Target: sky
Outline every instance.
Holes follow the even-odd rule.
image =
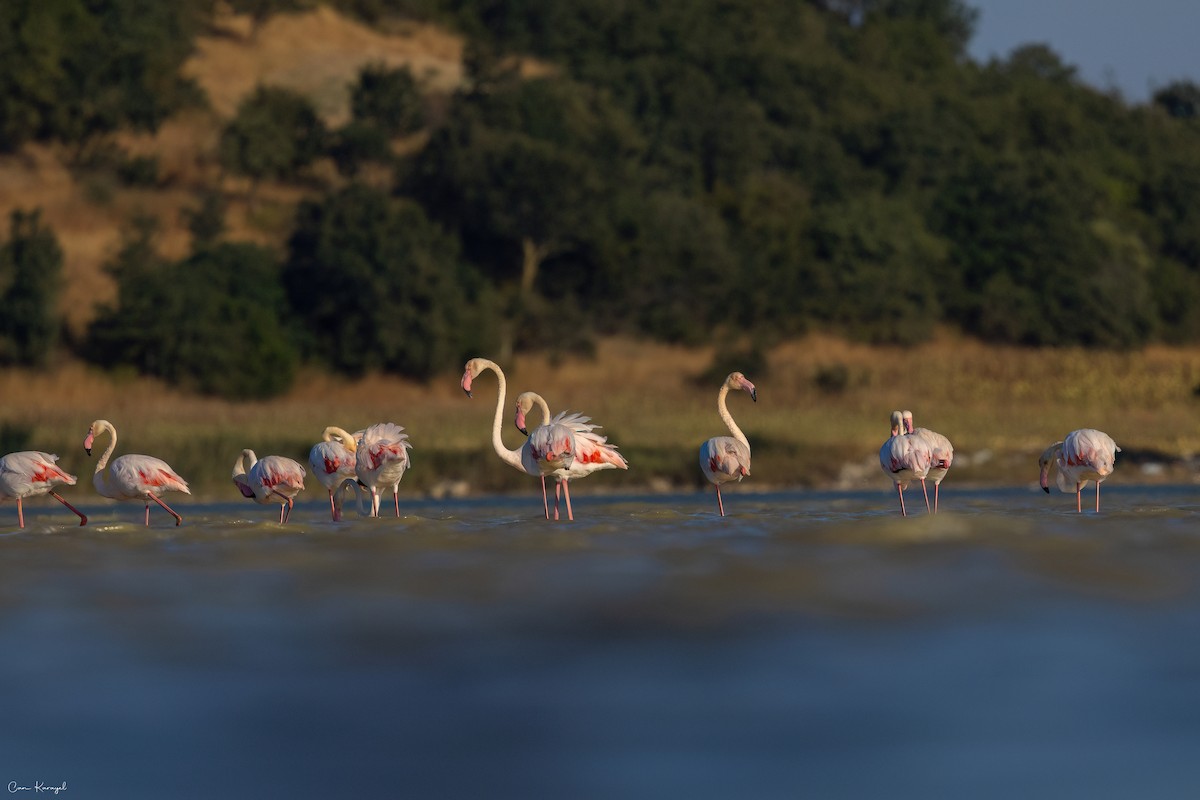
[[[1154,91],[1176,80],[1189,80],[1200,85],[1200,0],[964,0],[965,4],[979,10],[975,33],[968,49],[973,58],[983,63],[993,57],[1006,58],[1016,46],[1033,43],[1048,44],[1064,63],[1076,67],[1081,81],[1103,90],[1117,88],[1128,103],[1148,102]]]

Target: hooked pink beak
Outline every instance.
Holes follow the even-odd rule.
[[[464,372],[463,376],[460,383],[461,387],[468,397],[472,397],[471,389],[472,377],[469,370]]]
[[[518,406],[516,412],[516,416],[514,421],[517,428],[521,433],[528,436],[528,432],[526,424],[526,412]]]
[[[86,437],[84,441],[84,448],[86,453],[90,456],[92,451],[92,447],[94,440],[94,435],[90,430]]]

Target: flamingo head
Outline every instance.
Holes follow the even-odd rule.
[[[514,423],[518,430],[524,435],[528,435],[526,416],[534,403],[534,394],[531,392],[525,392],[518,396],[515,406],[516,412]]]
[[[903,429],[903,417],[902,412],[897,410],[892,412],[890,417],[891,427],[891,434],[893,437],[899,435]]]
[[[1050,493],[1049,484],[1049,474],[1051,465],[1054,463],[1062,449],[1063,442],[1056,442],[1050,446],[1043,452],[1039,458],[1040,478],[1040,486],[1046,493]]]
[[[740,372],[733,372],[726,378],[726,386],[731,390],[744,390],[749,394],[754,402],[758,400],[755,386]]]
[[[902,417],[903,429],[906,434],[910,434],[914,431],[913,416],[912,411],[906,410],[902,412]]]
[[[485,360],[480,358],[474,358],[466,362],[463,376],[460,382],[460,386],[469,398],[472,397],[471,386],[474,379],[482,372],[485,367]]]
[[[95,438],[109,423],[103,420],[95,420],[89,427],[85,439],[83,443],[85,451],[90,457],[92,450]]]

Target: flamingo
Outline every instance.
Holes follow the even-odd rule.
[[[398,496],[398,486],[411,461],[408,452],[411,447],[403,427],[391,423],[378,423],[367,428],[359,438],[355,452],[357,477],[360,482],[369,489],[372,499],[371,517],[378,517],[380,504],[379,487],[391,487],[394,499],[396,516],[400,516]]]
[[[117,457],[109,467],[108,461],[117,444],[117,433],[113,425],[106,420],[96,420],[91,425],[84,441],[84,449],[90,456],[94,439],[106,431],[111,435],[110,443],[97,462],[93,478],[93,483],[98,493],[105,497],[122,501],[142,500],[145,504],[145,524],[149,527],[149,505],[152,500],[175,518],[177,526],[181,524],[183,518],[158,497],[166,491],[176,491],[190,494],[187,482],[182,478],[163,460],[147,455],[129,454]]]
[[[953,447],[948,438],[941,434],[928,429],[913,427],[913,416],[911,411],[905,410],[902,414],[905,433],[922,437],[930,447],[932,460],[927,476],[935,485],[935,495],[933,509],[934,514],[938,511],[939,490],[940,484],[951,466],[953,461]]]
[[[903,415],[901,411],[893,411],[891,415],[891,436],[882,446],[879,453],[881,468],[894,481],[901,504],[902,516],[907,516],[903,495],[903,491],[911,480],[916,479],[921,481],[928,512],[930,511],[925,479],[932,464],[932,452],[928,441],[922,437],[905,433]]]
[[[747,438],[734,421],[726,405],[726,397],[731,390],[745,390],[751,397],[752,401],[757,402],[756,387],[740,372],[732,372],[725,380],[718,393],[717,405],[719,415],[733,436],[720,436],[711,438],[699,448],[699,463],[704,476],[715,485],[720,516],[725,516],[720,488],[723,483],[741,480],[750,474],[751,452]]]
[[[49,494],[80,517],[80,527],[86,524],[88,518],[53,490],[58,485],[74,486],[78,479],[56,465],[59,456],[37,451],[19,451],[0,457],[0,501],[16,498],[19,526],[24,529],[23,508],[23,498]]]
[[[525,392],[518,396],[515,423],[517,428],[529,437],[530,448],[542,474],[543,493],[545,498],[545,478],[548,474],[557,477],[555,519],[558,519],[559,486],[565,495],[568,519],[573,520],[569,494],[569,480],[581,478],[603,469],[628,469],[627,461],[617,450],[616,446],[607,442],[607,438],[593,432],[599,425],[590,424],[590,418],[574,412],[562,412],[551,419],[548,404],[541,396],[533,392]],[[572,441],[567,445],[573,456],[569,464],[563,465],[561,456],[556,460],[553,454],[566,452],[561,443],[561,432],[556,429],[561,426],[566,429]],[[534,404],[538,405],[543,423],[531,433],[527,430],[526,416]]]
[[[484,358],[473,358],[466,363],[460,385],[468,397],[472,397],[472,383],[484,370],[490,370],[496,374],[498,382],[498,396],[492,428],[492,442],[494,450],[504,463],[531,476],[538,477],[542,476],[537,457],[533,454],[531,442],[527,439],[521,449],[510,449],[505,446],[501,434],[503,414],[506,395],[506,381],[503,371],[495,362]],[[552,458],[559,463],[569,467],[574,458],[573,453],[556,452]],[[545,516],[549,520],[548,502],[543,481],[543,495]],[[573,440],[562,439],[562,433],[558,432],[560,443]],[[545,456],[551,457],[548,451]]]
[[[280,524],[286,523],[294,505],[294,498],[304,487],[305,470],[297,461],[283,456],[270,455],[258,460],[253,450],[244,449],[233,467],[232,478],[244,497],[250,498],[261,504],[280,503]],[[249,473],[245,472],[248,460]]]
[[[1048,480],[1051,463],[1058,465],[1057,484],[1060,490],[1065,493],[1070,492],[1072,483],[1077,499],[1077,512],[1081,512],[1081,491],[1090,479],[1096,482],[1095,512],[1100,511],[1100,485],[1114,470],[1116,454],[1122,450],[1109,435],[1096,429],[1079,429],[1068,434],[1063,441],[1052,444],[1044,451],[1039,460],[1041,487],[1049,494]]]
[[[309,454],[309,464],[314,475],[328,491],[333,522],[340,521],[342,515],[339,497],[341,488],[348,484],[357,490],[356,456],[357,437],[338,427],[330,426],[325,429],[322,435],[322,440],[312,447]]]

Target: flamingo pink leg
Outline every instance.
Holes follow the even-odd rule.
[[[546,485],[546,478],[544,474],[541,478],[544,505],[545,519],[549,520],[550,516],[548,504],[548,499]]]
[[[1077,482],[1076,496],[1077,494],[1077,512],[1081,514],[1081,492],[1083,484]]]
[[[555,493],[556,500],[553,519],[557,521],[559,518],[559,508],[561,485],[561,481],[556,482]]]
[[[1100,509],[1100,483],[1098,480],[1096,483],[1096,512],[1098,513]]]
[[[20,528],[25,528],[23,516],[22,498],[17,497],[17,501],[19,524]]]
[[[273,489],[272,488],[271,493],[280,498],[281,502],[281,509],[280,522],[281,524],[285,523],[290,516],[290,512],[293,506],[293,500]]]
[[[398,519],[401,515],[400,514],[398,498],[398,492],[394,492],[394,499],[396,516]]]
[[[563,490],[568,517],[568,520],[573,521],[573,516],[569,493],[569,481],[565,479],[561,482]]]
[[[87,517],[54,491],[49,491],[50,495],[56,499],[61,503],[80,517],[80,526],[86,525],[87,521]],[[18,503],[18,507],[20,508],[20,503]]]
[[[723,505],[720,487],[719,485],[715,485],[717,498],[718,502],[718,507],[720,516],[725,516],[725,513],[723,509]]]
[[[176,525],[179,526],[182,521],[182,517],[156,496],[150,493],[147,497],[155,502],[159,505],[176,519]],[[146,525],[149,526],[149,505],[147,502],[146,509]]]
[[[938,506],[939,490],[940,484],[935,483],[935,489],[934,507],[933,509],[936,514],[938,510]]]
[[[329,491],[329,496],[331,508],[331,516],[333,521],[339,521],[339,516],[334,496],[334,490]]]
[[[907,516],[904,501],[903,494],[903,490],[900,484],[896,482],[896,487],[897,489],[902,511],[902,516]]]
[[[927,492],[926,482],[922,478],[921,483],[923,492],[927,508],[927,513],[932,513],[931,510]]]

